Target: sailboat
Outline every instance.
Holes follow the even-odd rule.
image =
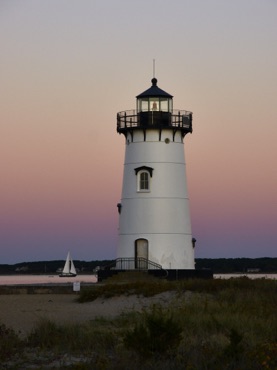
[[[70,252],[68,252],[68,253],[64,267],[62,273],[58,276],[63,277],[73,277],[77,276],[77,273],[72,259],[70,255]]]

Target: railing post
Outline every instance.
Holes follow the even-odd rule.
[[[118,112],[117,117],[117,128],[120,128],[120,116]]]

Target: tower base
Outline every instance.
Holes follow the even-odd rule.
[[[160,269],[152,269],[154,270],[148,269],[150,270],[141,270],[142,274],[146,272],[151,276],[158,278],[163,279],[170,281],[173,281],[189,279],[213,279],[213,271],[209,269],[201,270],[191,269],[170,269],[166,270]],[[102,282],[107,279],[120,273],[126,272],[131,270],[124,270],[104,269],[98,271],[98,282]],[[132,270],[135,271],[137,270]]]

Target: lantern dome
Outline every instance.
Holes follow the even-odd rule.
[[[146,90],[142,93],[137,96],[137,98],[143,98],[156,96],[157,97],[165,97],[172,98],[174,97],[161,89],[157,86],[157,79],[155,78],[151,79],[152,85],[149,89]]]

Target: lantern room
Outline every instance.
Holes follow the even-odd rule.
[[[160,89],[157,85],[157,79],[153,77],[152,81],[152,86],[147,90],[137,96],[137,106],[138,118],[141,126],[147,127],[156,126],[169,126],[171,121],[171,116],[173,105],[172,95],[171,95]]]
[[[141,94],[137,96],[137,113],[144,112],[154,112],[158,111],[163,112],[168,112],[172,113],[173,105],[173,99],[172,101],[173,96],[167,93],[161,89],[157,86],[157,79],[153,77],[152,81],[152,86]]]
[[[166,129],[171,129],[174,136],[177,131],[181,132],[183,137],[188,133],[192,133],[192,112],[181,110],[173,110],[173,96],[158,87],[156,78],[151,78],[152,86],[142,93],[136,96],[137,100],[135,110],[124,111],[117,113],[117,131],[124,134],[126,137],[129,132],[132,140],[134,131],[139,130],[143,130],[145,139],[147,130],[157,129],[161,130]]]

